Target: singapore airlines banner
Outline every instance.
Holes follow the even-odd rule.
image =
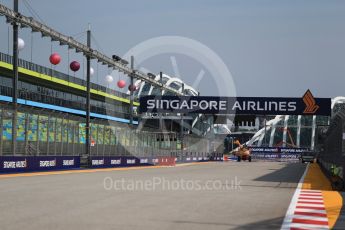
[[[300,98],[255,97],[207,97],[199,96],[153,96],[153,95],[141,97],[139,111],[141,113],[186,113],[209,114],[245,114],[268,115],[318,115],[331,116],[331,98],[314,98],[309,90]]]

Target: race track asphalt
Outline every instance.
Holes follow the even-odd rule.
[[[22,177],[0,178],[0,229],[4,230],[11,229],[39,230],[72,229],[76,230],[95,229],[130,229],[145,230],[186,229],[190,230],[231,229],[279,229],[281,225],[295,189],[304,171],[306,166],[300,163],[264,162],[214,162],[201,164],[162,168],[149,168],[132,170],[110,171]]]

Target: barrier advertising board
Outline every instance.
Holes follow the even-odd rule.
[[[29,156],[25,157],[17,156],[4,156],[0,158],[0,173],[15,172],[41,171],[54,170],[59,170],[76,168],[80,168],[80,157],[72,156]]]

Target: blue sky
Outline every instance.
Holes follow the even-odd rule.
[[[92,32],[100,46],[93,46],[101,49],[108,55],[115,53],[121,56],[134,46],[150,38],[169,35],[186,37],[198,41],[212,49],[223,61],[231,72],[238,96],[301,96],[309,88],[318,97],[333,97],[345,94],[345,1],[329,0],[192,0],[185,1],[179,0],[172,1],[150,0],[113,1],[109,0],[88,1],[76,0],[71,1],[29,0],[30,4],[44,21],[57,30],[68,35],[76,34],[86,29],[89,22],[92,26]],[[191,85],[201,69],[205,69],[196,59],[191,61],[189,57],[171,53],[152,58],[139,65],[157,73],[161,70],[169,75],[174,75],[170,57],[174,55],[182,78]],[[40,38],[39,34],[34,34],[33,62],[49,66],[48,58],[50,53],[51,41]],[[225,94],[225,92],[218,92],[215,83],[218,79],[213,73],[206,71],[198,87],[202,95],[214,95]],[[4,18],[0,19],[1,39],[0,52],[7,52],[7,26]],[[53,44],[53,50],[61,53],[64,61],[56,69],[67,72],[67,48]],[[21,58],[30,59],[30,33],[28,29],[21,31],[20,35],[27,43],[25,50],[21,54]],[[110,71],[104,67],[98,66],[98,82],[105,85],[104,76]],[[12,0],[0,0],[1,4],[12,7]],[[20,9],[25,15],[31,15],[22,2]],[[82,61],[82,57],[71,53],[70,58]],[[81,78],[82,70],[76,75]],[[85,37],[80,37],[81,41],[85,41]]]

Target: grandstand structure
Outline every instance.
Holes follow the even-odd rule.
[[[19,76],[18,89],[19,97],[18,102],[17,137],[18,147],[17,154],[22,155],[30,154],[35,155],[81,155],[85,150],[85,89],[86,81],[24,60],[19,59]],[[134,116],[134,127],[129,127],[130,119],[130,95],[97,84],[91,83],[91,142],[92,146],[91,150],[93,155],[128,154],[146,154],[162,147],[168,152],[179,143],[179,122],[174,123],[173,133],[168,130],[161,131],[152,129],[159,127],[144,128],[139,131],[135,128],[139,122],[138,117]],[[1,105],[0,130],[2,137],[0,141],[0,155],[11,155],[12,125],[12,56],[0,52],[0,101]],[[134,143],[134,139],[138,139],[140,143]],[[134,105],[139,106],[138,102],[134,101]],[[142,152],[138,153],[140,148]]]

